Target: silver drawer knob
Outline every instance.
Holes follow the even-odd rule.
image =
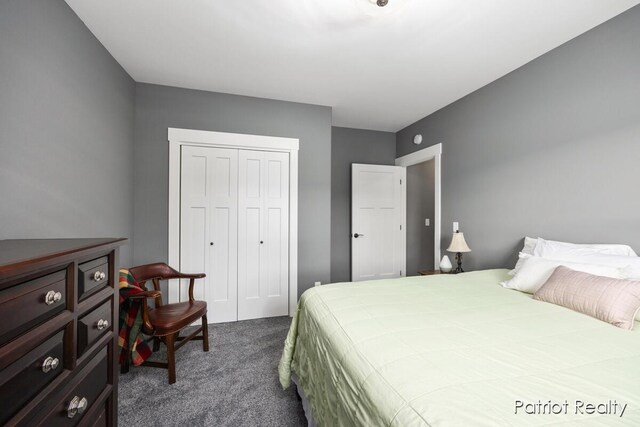
[[[108,327],[109,325],[109,324],[108,320],[104,319],[100,319],[97,323],[97,325],[96,325],[98,330],[102,330]]]
[[[88,405],[88,401],[87,399],[83,397],[78,404],[78,413],[81,414],[87,409]]]
[[[106,278],[106,274],[103,272],[99,271],[95,271],[93,274],[93,279],[94,281],[98,281],[102,280]]]
[[[60,301],[62,298],[62,293],[51,290],[46,293],[45,298],[45,304],[47,305],[51,305],[55,303]]]
[[[88,406],[88,402],[86,398],[81,398],[75,395],[70,402],[67,408],[67,414],[68,418],[74,418],[76,414],[82,414],[86,410]]]
[[[49,371],[54,370],[59,366],[59,360],[58,358],[54,358],[49,356],[44,361],[42,365],[42,370],[44,373],[48,373]]]

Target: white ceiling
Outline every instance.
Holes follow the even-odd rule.
[[[640,2],[633,0],[391,0],[384,10],[365,0],[187,0],[66,0],[88,27],[136,81],[329,106],[333,106],[333,124],[337,126],[396,131],[485,85]]]

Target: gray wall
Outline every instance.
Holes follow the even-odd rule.
[[[416,275],[419,270],[432,270],[434,266],[434,230],[433,226],[434,216],[434,183],[435,161],[431,160],[407,167],[407,207],[406,241],[407,249],[406,272],[408,276]],[[430,218],[430,226],[425,226],[425,218]]]
[[[397,135],[397,155],[404,155],[417,149],[411,141],[416,132],[424,134],[424,146],[442,142],[443,146],[442,168],[443,180],[443,248],[450,242],[452,221],[460,220],[460,228],[473,252],[465,256],[464,265],[468,268],[511,267],[524,235],[579,242],[607,242],[628,243],[640,252],[640,201],[638,164],[640,156],[640,6],[629,11],[580,36],[483,88],[402,130]]]
[[[135,86],[133,81],[90,32],[63,0],[1,0],[0,5],[0,193],[3,197],[0,212],[0,238],[107,237],[132,237],[133,200],[132,171],[134,103]],[[130,260],[130,243],[122,252],[122,262],[127,265]]]
[[[351,255],[351,163],[394,165],[395,161],[395,137],[394,133],[335,127],[332,127],[331,173],[331,282],[351,281],[351,267],[350,263]]]
[[[167,260],[168,205],[168,153],[167,128],[171,127],[237,133],[300,138],[299,163],[299,295],[316,281],[328,282],[330,278],[331,126],[331,107],[326,107],[176,88],[138,83],[136,87],[135,147],[134,152],[135,165],[134,186],[135,205],[134,232],[135,239],[134,264]]]

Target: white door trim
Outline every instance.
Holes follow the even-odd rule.
[[[297,308],[298,292],[298,196],[298,161],[299,139],[219,132],[172,128],[168,128],[169,156],[168,234],[168,263],[176,267],[180,266],[180,194],[181,164],[181,147],[185,145],[219,147],[224,148],[251,149],[270,151],[288,152],[290,156],[289,234],[289,315],[293,316]],[[169,303],[179,301],[179,292],[177,286],[170,286],[168,298]]]
[[[406,167],[418,164],[432,159],[435,161],[434,194],[434,268],[439,270],[441,251],[441,167],[442,144],[441,143],[428,147],[395,159],[395,165]]]

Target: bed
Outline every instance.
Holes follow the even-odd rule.
[[[640,425],[640,325],[636,322],[634,330],[625,330],[565,308],[534,300],[530,295],[501,287],[498,282],[508,279],[507,270],[499,269],[452,275],[439,275],[367,282],[335,284],[312,288],[302,296],[288,335],[279,368],[280,381],[284,387],[291,386],[292,375],[307,400],[313,420],[320,426],[437,426]]]

